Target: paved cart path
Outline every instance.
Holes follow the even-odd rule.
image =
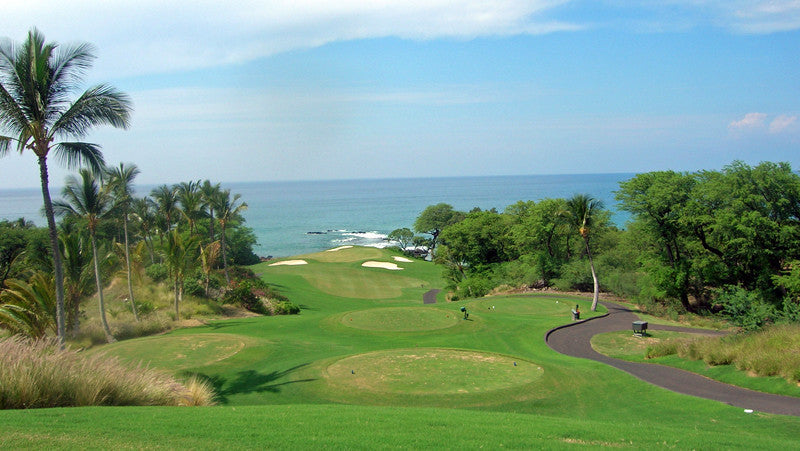
[[[436,303],[436,298],[437,294],[442,290],[439,289],[433,289],[423,294],[423,303],[426,304],[432,304]]]
[[[563,354],[589,359],[604,363],[627,372],[640,379],[658,386],[680,393],[719,401],[735,406],[762,412],[800,416],[800,398],[763,393],[719,382],[700,375],[679,369],[656,364],[630,362],[609,357],[596,352],[591,348],[590,339],[596,334],[621,330],[631,330],[632,322],[639,319],[632,311],[621,305],[609,302],[602,302],[610,310],[607,315],[573,323],[553,329],[546,334],[545,340],[551,348]],[[648,325],[650,330],[668,330],[705,333],[716,333],[705,330],[670,326]]]

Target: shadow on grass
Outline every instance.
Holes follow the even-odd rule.
[[[221,404],[227,404],[229,396],[233,395],[253,393],[276,393],[280,392],[282,386],[291,384],[309,382],[317,379],[311,378],[277,382],[309,364],[302,364],[282,371],[274,371],[266,373],[261,373],[254,370],[245,370],[237,372],[233,377],[228,378],[220,376],[209,376],[202,373],[186,373],[185,376],[197,376],[212,385],[216,394],[216,400]]]

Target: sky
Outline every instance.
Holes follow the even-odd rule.
[[[85,87],[105,82],[128,94],[135,105],[129,129],[96,128],[83,140],[101,145],[107,164],[135,163],[142,171],[136,183],[155,184],[207,179],[217,182],[542,174],[565,174],[719,169],[737,159],[753,165],[763,161],[787,161],[800,170],[800,0],[437,0],[235,1],[4,0],[0,20],[0,37],[21,43],[33,26],[58,44],[93,43],[97,59],[86,75]],[[33,154],[12,152],[0,160],[0,188],[39,187],[39,169]],[[58,187],[69,172],[51,158],[50,182]]]

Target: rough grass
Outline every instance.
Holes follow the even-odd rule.
[[[709,365],[733,365],[740,370],[764,377],[779,376],[790,382],[800,383],[800,324],[784,324],[771,326],[757,332],[719,337],[692,339],[676,339],[654,344],[648,348],[646,356],[650,358],[676,354],[683,358],[703,361]]]
[[[213,403],[213,392],[208,384],[195,379],[185,385],[165,373],[143,367],[131,367],[121,364],[117,359],[100,356],[86,356],[67,350],[59,350],[51,340],[32,341],[14,337],[0,341],[0,353],[3,357],[3,364],[0,368],[0,409],[13,409],[52,407],[132,405],[167,405],[171,406],[190,405],[209,405]]]

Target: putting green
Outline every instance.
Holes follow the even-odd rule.
[[[126,361],[145,364],[153,367],[169,369],[182,369],[205,366],[229,358],[242,350],[250,339],[246,337],[226,334],[195,334],[189,335],[151,337],[120,342],[102,347],[102,353],[111,356],[117,356]]]
[[[478,300],[470,303],[468,308],[472,312],[495,312],[504,314],[525,315],[554,316],[560,316],[569,317],[571,311],[579,301],[566,298],[561,298],[530,296],[511,296],[509,297],[491,297]]]
[[[506,389],[530,383],[540,378],[543,373],[542,367],[534,363],[503,355],[466,350],[435,348],[416,348],[412,349],[385,350],[350,356],[337,361],[327,367],[325,375],[329,383],[360,391],[389,394],[438,395],[483,393]]]
[[[335,262],[352,262],[373,259],[379,259],[385,256],[385,252],[378,248],[354,246],[355,247],[342,247],[316,253],[304,255],[296,258],[312,259],[317,261],[330,263]]]
[[[355,328],[373,331],[390,331],[403,332],[426,331],[448,328],[460,324],[461,318],[457,313],[436,308],[422,307],[394,307],[392,308],[380,308],[350,312],[343,315],[341,319],[342,324]]]

